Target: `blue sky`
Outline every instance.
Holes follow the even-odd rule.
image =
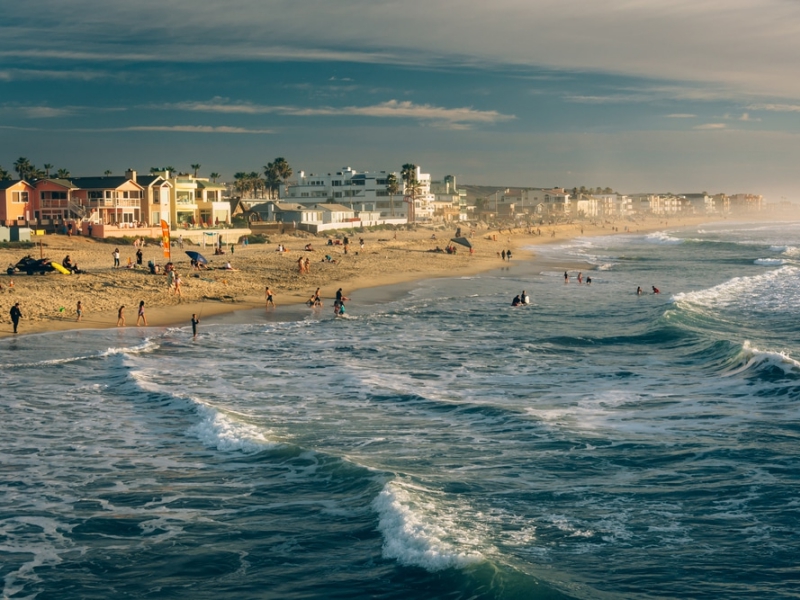
[[[92,0],[34,0],[5,6],[0,32],[0,165],[9,170],[20,155],[82,176],[169,165],[188,171],[190,163],[201,163],[201,174],[257,170],[277,156],[284,156],[296,171],[328,172],[347,165],[359,170],[389,170],[413,161],[436,178],[452,173],[463,183],[518,186],[610,186],[622,192],[763,192],[769,201],[800,200],[797,188],[800,159],[800,3],[788,0],[714,0],[702,1],[597,0],[581,2],[547,0],[441,1],[325,0],[230,0],[224,3],[201,0],[140,0],[133,4]]]

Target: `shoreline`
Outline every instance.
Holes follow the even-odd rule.
[[[185,281],[186,299],[178,299],[165,291],[165,278],[136,269],[112,269],[102,264],[114,249],[113,245],[79,238],[46,240],[51,260],[58,260],[56,250],[73,250],[79,265],[90,272],[84,275],[63,276],[57,273],[40,276],[14,275],[14,290],[7,290],[8,276],[0,277],[3,288],[0,339],[55,331],[116,329],[117,309],[93,310],[93,303],[100,304],[100,294],[109,295],[117,303],[125,303],[126,329],[136,328],[137,297],[146,298],[147,328],[187,326],[193,312],[202,320],[238,312],[265,308],[262,286],[269,285],[275,292],[277,308],[268,310],[274,314],[287,305],[296,308],[303,305],[316,287],[320,288],[327,310],[336,289],[341,287],[348,296],[361,290],[405,284],[445,277],[478,275],[509,264],[496,255],[502,250],[511,249],[514,256],[511,262],[536,255],[534,246],[563,243],[581,237],[645,234],[667,229],[672,230],[719,222],[720,218],[696,217],[672,220],[646,219],[638,223],[620,222],[618,231],[611,231],[615,224],[600,226],[582,224],[542,226],[542,236],[530,235],[521,227],[514,230],[476,230],[471,239],[476,252],[471,256],[465,247],[456,256],[430,252],[431,246],[448,244],[451,230],[436,231],[437,240],[430,239],[434,229],[419,229],[415,232],[398,232],[398,240],[382,238],[393,234],[387,231],[350,235],[356,249],[344,256],[340,247],[323,246],[324,239],[311,236],[275,236],[262,248],[241,248],[221,258],[243,268],[238,272],[219,270],[210,271],[208,279],[190,271]],[[336,265],[312,263],[310,276],[301,276],[297,271],[295,258],[324,256],[327,251],[337,260]],[[67,297],[89,297],[82,320],[77,322]],[[8,310],[18,300],[21,305],[23,317],[17,335],[12,331]],[[74,289],[64,290],[60,284],[88,282],[91,290],[84,294]],[[25,307],[29,304],[50,308],[49,312],[40,310],[28,320]],[[0,250],[0,260],[13,261],[10,256],[32,251],[18,250]],[[287,256],[277,256],[273,249],[280,242],[291,249]],[[175,260],[177,271],[187,274],[188,257]],[[316,254],[302,252],[302,247],[309,242],[318,247]],[[123,257],[136,251],[129,246],[121,248]],[[366,250],[358,250],[358,238],[364,238]],[[161,248],[150,248],[150,254],[161,253]]]

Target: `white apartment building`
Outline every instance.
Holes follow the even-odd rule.
[[[524,205],[529,207],[538,214],[549,216],[570,216],[573,212],[573,203],[568,192],[561,188],[545,189],[536,188],[524,190],[523,198]]]
[[[413,216],[418,220],[430,220],[433,216],[433,196],[430,190],[431,179],[429,174],[423,174],[417,167],[417,178],[418,184],[415,204],[413,214],[409,203],[404,200],[406,194],[402,177],[398,172],[359,172],[349,167],[345,167],[339,171],[323,174],[299,172],[296,182],[281,185],[279,196],[281,200],[303,204],[319,204],[327,202],[334,202],[351,208],[357,212],[379,213],[386,222],[403,222]],[[390,173],[394,174],[401,190],[392,196],[387,189],[387,178]]]

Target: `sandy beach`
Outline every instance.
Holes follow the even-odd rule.
[[[328,246],[326,237],[303,234],[271,236],[268,244],[237,245],[233,252],[215,256],[212,249],[184,243],[184,248],[172,247],[172,260],[182,280],[181,296],[168,289],[167,276],[150,274],[146,264],[151,260],[163,266],[168,260],[160,247],[148,245],[143,248],[143,267],[137,267],[134,246],[120,246],[121,268],[113,268],[114,245],[85,238],[54,235],[41,238],[41,248],[21,249],[0,249],[0,265],[14,264],[28,254],[61,262],[67,254],[81,270],[81,274],[63,275],[57,272],[29,276],[23,273],[0,276],[0,337],[13,335],[9,310],[18,301],[23,317],[19,327],[19,334],[71,329],[116,327],[118,307],[125,305],[126,327],[136,326],[138,303],[144,300],[148,326],[165,326],[188,323],[192,313],[201,313],[204,317],[265,306],[264,290],[270,286],[279,312],[282,306],[306,302],[318,286],[324,299],[332,299],[340,286],[348,296],[359,289],[437,277],[470,275],[502,266],[501,250],[512,250],[513,260],[530,257],[528,247],[549,243],[559,243],[578,236],[624,234],[626,226],[635,234],[663,229],[694,226],[717,219],[699,217],[668,220],[653,218],[632,223],[627,221],[602,225],[576,224],[539,227],[542,235],[530,235],[525,228],[499,230],[476,227],[470,237],[475,253],[459,245],[456,255],[429,251],[447,245],[456,228],[436,229],[421,226],[415,231],[386,231],[349,234],[349,252],[345,254],[342,246]],[[193,270],[186,251],[197,250],[209,260],[209,270]],[[298,258],[310,259],[310,273],[299,273]],[[84,315],[78,323],[76,309],[80,300]],[[278,244],[285,245],[287,252],[276,252]],[[223,269],[228,260],[235,271]],[[336,262],[324,261],[329,254]],[[303,250],[310,243],[314,251]],[[469,237],[468,226],[461,227]]]

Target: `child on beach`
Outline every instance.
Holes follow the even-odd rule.
[[[80,322],[82,318],[82,316],[83,310],[81,301],[79,301],[78,300],[76,309],[77,317],[76,322]]]
[[[147,322],[144,307],[145,303],[143,299],[139,304],[138,311],[137,321],[136,323],[138,327],[140,325],[140,321],[143,322],[144,326],[147,326]]]

